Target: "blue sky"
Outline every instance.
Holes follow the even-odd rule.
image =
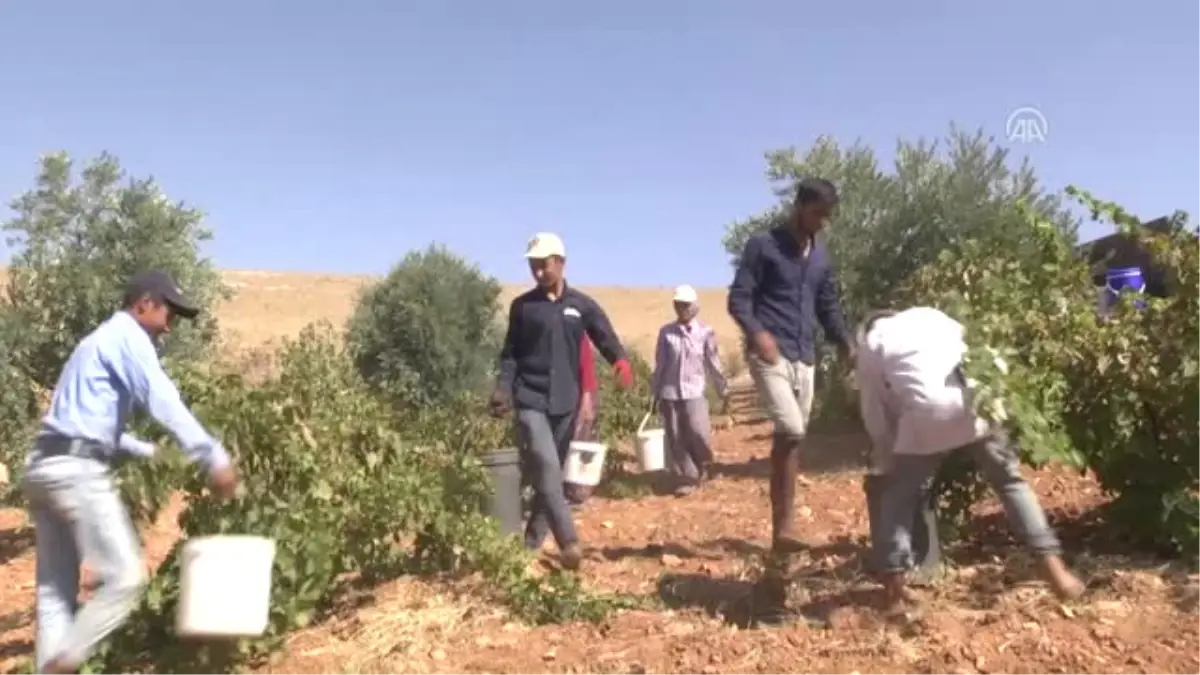
[[[726,223],[772,204],[762,153],[830,134],[847,143],[861,137],[889,159],[897,137],[942,135],[952,120],[1003,137],[1006,116],[1016,107],[1037,106],[1049,123],[1045,144],[1022,145],[1051,187],[1078,184],[1150,218],[1181,208],[1200,211],[1197,5],[1177,0],[977,3],[944,1],[807,3],[796,0],[674,0],[586,3],[557,0],[345,0],[159,2],[38,0],[0,4],[0,196],[9,197],[30,185],[39,153],[58,148],[82,159],[109,149],[137,176],[154,174],[170,195],[206,209],[217,236],[209,252],[226,268],[379,273],[411,249],[439,240],[507,282],[527,279],[521,255],[526,238],[539,229],[561,232],[569,248],[569,277],[578,284],[724,285],[730,272],[719,241]]]

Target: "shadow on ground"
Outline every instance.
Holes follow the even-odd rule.
[[[741,628],[751,628],[758,610],[758,598],[761,594],[758,584],[754,580],[732,577],[716,577],[695,573],[664,574],[658,582],[658,595],[665,606],[675,610],[701,609],[708,615]]]
[[[829,627],[836,609],[850,605],[877,605],[877,594],[869,584],[864,588],[863,561],[867,551],[861,543],[845,538],[789,556],[775,556],[759,544],[732,538],[720,538],[697,544],[697,550],[724,552],[713,556],[672,543],[657,547],[654,551],[675,555],[683,559],[721,557],[727,552],[746,558],[747,566],[737,573],[720,576],[698,573],[668,573],[659,578],[658,595],[665,606],[676,610],[699,609],[710,616],[743,629],[775,626],[784,623],[803,621],[818,627]]]
[[[662,495],[667,493],[667,487],[661,472],[647,473],[626,471],[622,470],[612,473],[595,489],[594,496],[611,500],[630,499],[654,495]]]
[[[803,474],[818,476],[838,474],[862,469],[865,465],[865,447],[862,435],[857,433],[847,434],[813,435],[805,442],[800,458],[800,469]],[[711,476],[737,479],[767,479],[770,474],[770,461],[768,456],[754,458],[742,463],[714,463],[710,468]],[[769,444],[772,435],[767,432],[747,438],[752,442],[764,440]]]
[[[21,555],[34,545],[34,530],[30,526],[0,531],[0,565],[5,564]]]

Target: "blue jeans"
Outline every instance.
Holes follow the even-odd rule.
[[[61,658],[74,665],[84,662],[96,645],[122,624],[135,607],[146,578],[138,537],[111,477],[109,466],[98,460],[67,454],[40,457],[36,450],[24,477],[23,487],[36,533],[36,665],[39,673],[51,659]],[[101,584],[92,599],[81,608],[77,608],[81,562],[86,560]]]
[[[894,455],[889,472],[885,476],[879,508],[882,523],[876,545],[885,549],[876,553],[882,571],[893,572],[907,570],[911,557],[913,515],[930,496],[931,485],[942,462],[950,453],[960,451],[969,453],[985,480],[1000,499],[1008,520],[1028,547],[1041,556],[1056,555],[1061,552],[1060,542],[1049,524],[1037,497],[1020,473],[1020,461],[1015,449],[1003,434],[995,433],[967,446],[947,452],[928,455]]]

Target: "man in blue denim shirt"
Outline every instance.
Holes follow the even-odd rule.
[[[137,535],[111,477],[113,466],[122,456],[151,457],[156,448],[123,432],[135,404],[147,412],[172,433],[188,458],[207,470],[212,491],[222,497],[232,496],[239,482],[226,450],[195,420],[159,362],[154,340],[169,332],[176,317],[194,318],[198,311],[166,273],[152,270],[136,276],[128,285],[123,308],[80,342],[63,368],[38,436],[29,455],[23,487],[37,534],[36,554],[37,616],[36,662],[38,673],[75,673],[97,645],[128,617],[144,584],[145,572]],[[86,559],[101,584],[92,599],[76,612],[80,565]]]
[[[774,425],[771,459],[770,497],[772,509],[772,545],[775,552],[794,552],[804,546],[794,532],[795,488],[799,466],[800,447],[805,436],[812,404],[818,320],[828,340],[837,344],[844,357],[853,354],[853,339],[845,327],[837,297],[836,283],[826,247],[817,237],[833,213],[839,199],[835,187],[825,179],[806,179],[799,182],[789,224],[752,236],[745,246],[728,297],[728,311],[744,332],[748,349],[747,359],[762,403]]]

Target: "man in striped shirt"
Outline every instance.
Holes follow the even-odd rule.
[[[722,372],[715,333],[712,328],[698,319],[699,306],[697,292],[690,286],[684,285],[677,288],[674,295],[674,308],[678,319],[661,327],[658,337],[652,383],[652,391],[663,422],[670,457],[669,468],[677,480],[676,495],[684,496],[693,492],[703,479],[707,465],[712,459],[710,413],[706,396],[707,376],[711,376],[717,391],[724,398],[728,384]]]

